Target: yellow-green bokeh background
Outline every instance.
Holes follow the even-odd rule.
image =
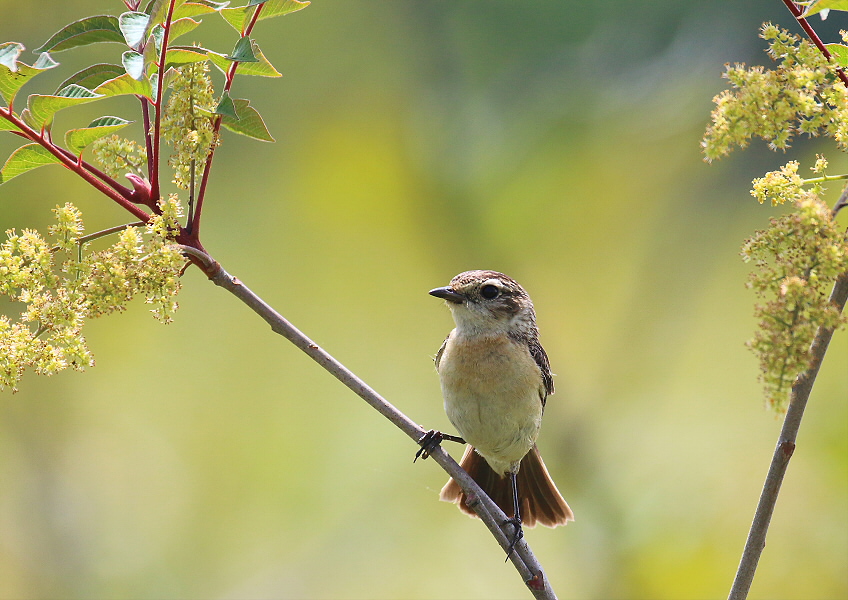
[[[724,597],[729,589],[781,422],[763,409],[754,357],[743,347],[755,324],[738,245],[777,212],[748,196],[749,180],[796,157],[807,168],[816,152],[826,152],[836,173],[848,165],[827,141],[800,142],[786,155],[766,152],[761,142],[710,167],[701,161],[698,145],[725,61],[766,62],[755,29],[766,19],[791,24],[781,2],[490,2],[317,0],[306,11],[260,24],[255,36],[283,79],[238,79],[233,96],[250,97],[278,140],[273,146],[229,135],[216,157],[203,229],[204,244],[224,266],[416,421],[449,431],[431,358],[452,325],[446,309],[426,291],[473,267],[501,270],[517,278],[534,296],[544,343],[558,377],[539,444],[549,468],[578,519],[566,528],[529,530],[527,536],[562,599],[676,599]],[[18,393],[0,395],[0,598],[523,598],[529,595],[483,526],[437,500],[445,475],[431,462],[411,464],[415,445],[270,329],[237,300],[189,270],[175,323],[162,327],[137,302],[126,313],[94,321],[85,330],[98,366],[49,378],[26,374]],[[848,335],[837,334],[811,399],[750,598],[834,600],[848,595]],[[125,220],[124,215],[64,170],[49,166],[0,186],[0,228],[46,227],[55,204],[71,200],[83,209],[90,232]],[[122,10],[119,1],[0,1],[0,38],[36,47],[63,24],[82,16]],[[118,44],[56,54],[63,66],[23,90],[47,92],[86,62],[117,61]],[[103,113],[137,118],[136,103],[125,98],[61,113],[56,127],[80,126]],[[232,48],[234,33],[217,24],[194,36],[220,51]],[[825,32],[848,27],[833,14]],[[4,158],[17,140],[0,137]]]

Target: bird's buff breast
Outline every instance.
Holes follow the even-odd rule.
[[[448,417],[464,439],[478,451],[496,471],[502,474],[517,467],[518,463],[534,444],[539,431],[542,413],[540,390],[542,386],[541,372],[526,347],[505,336],[482,337],[460,337],[454,331],[448,341],[442,354],[438,369]]]

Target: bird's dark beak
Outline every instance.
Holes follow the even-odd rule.
[[[462,304],[465,300],[464,296],[456,292],[450,287],[440,287],[429,291],[429,294],[455,304]]]

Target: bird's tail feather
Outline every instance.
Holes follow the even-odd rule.
[[[534,527],[537,523],[549,527],[555,527],[574,520],[573,513],[553,482],[535,444],[521,462],[517,477],[518,491],[521,504],[521,514],[523,526]],[[508,477],[498,475],[488,464],[471,446],[467,446],[460,465],[478,484],[489,497],[512,519],[514,514],[511,483]],[[476,516],[472,508],[468,506],[466,495],[452,477],[441,491],[440,497],[442,501],[457,503],[462,511],[472,516]]]

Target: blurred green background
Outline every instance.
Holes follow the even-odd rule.
[[[848,162],[827,140],[800,141],[785,155],[769,153],[761,142],[710,167],[701,160],[699,144],[725,62],[768,63],[756,30],[765,19],[796,29],[779,0],[742,2],[490,2],[318,0],[301,13],[261,23],[255,36],[283,79],[237,79],[234,96],[251,98],[278,142],[268,145],[227,134],[216,158],[202,235],[209,252],[234,274],[418,423],[450,432],[431,358],[452,326],[448,311],[426,292],[466,269],[501,269],[521,282],[535,300],[542,338],[557,377],[539,444],[554,478],[578,519],[566,528],[529,530],[527,536],[562,599],[672,599],[723,598],[729,589],[782,420],[764,410],[755,358],[743,347],[755,324],[739,244],[777,210],[760,206],[747,194],[751,179],[796,157],[806,170],[817,151],[827,153],[834,172],[845,172]],[[524,598],[530,596],[484,527],[437,498],[446,476],[432,461],[412,465],[414,444],[194,268],[185,275],[176,322],[162,327],[136,302],[126,313],[91,322],[85,332],[98,364],[83,374],[67,372],[48,379],[27,373],[17,394],[0,394],[0,599],[57,598]],[[836,599],[848,596],[848,334],[836,335],[812,397],[750,597],[759,599]],[[0,186],[0,228],[47,227],[55,204],[71,200],[84,211],[89,232],[125,221],[126,216],[61,168],[50,166]],[[0,38],[36,47],[67,22],[92,14],[120,13],[120,1],[0,1]],[[59,53],[62,66],[23,90],[46,93],[86,63],[117,61],[122,47],[113,44]],[[102,113],[138,118],[136,101],[118,99],[61,113],[56,129],[85,125]],[[193,37],[222,52],[231,49],[236,34],[210,17]],[[0,140],[4,160],[18,141],[8,134]],[[836,42],[834,17],[816,27]]]

